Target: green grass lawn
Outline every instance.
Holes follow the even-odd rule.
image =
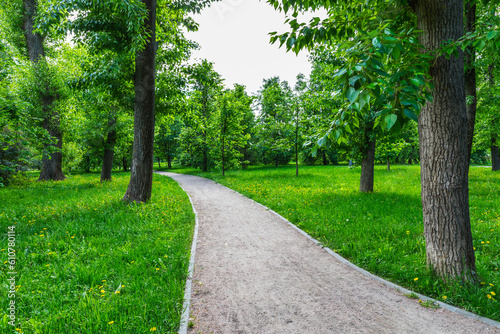
[[[487,168],[470,168],[470,195],[471,217],[478,273],[481,283],[477,286],[447,286],[437,279],[427,270],[420,195],[420,175],[418,166],[393,166],[389,173],[383,166],[376,166],[374,193],[359,193],[360,168],[349,169],[345,166],[313,166],[300,168],[300,175],[296,178],[294,166],[279,167],[256,167],[246,171],[231,171],[224,178],[218,173],[201,173],[187,169],[178,169],[173,171],[206,176],[243,194],[271,208],[327,246],[359,266],[375,274],[415,291],[490,318],[500,321],[500,234],[500,173],[493,173]]]
[[[37,182],[33,180],[12,187],[0,189],[0,235],[2,312],[0,310],[0,333],[13,333],[42,333],[175,333],[178,329],[182,310],[183,296],[194,223],[194,217],[188,197],[175,182],[164,176],[154,175],[152,200],[146,204],[126,204],[121,201],[130,177],[130,173],[115,173],[112,182],[99,183],[99,174],[74,175],[64,182]],[[15,288],[16,326],[12,327],[6,314],[11,298],[7,298],[9,290],[7,279],[11,277],[8,260],[8,226],[15,226],[16,274]]]

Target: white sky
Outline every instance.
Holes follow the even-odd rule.
[[[306,51],[301,51],[297,57],[293,52],[287,52],[285,47],[279,48],[279,44],[269,44],[270,37],[268,33],[275,31],[281,33],[289,31],[289,26],[284,24],[285,18],[284,14],[277,11],[264,0],[225,0],[212,3],[211,7],[205,9],[201,14],[194,17],[195,21],[199,23],[199,31],[194,33],[188,33],[187,37],[198,42],[202,49],[193,53],[193,58],[206,59],[214,63],[214,69],[225,79],[225,83],[228,88],[232,88],[235,83],[246,85],[248,93],[256,93],[262,85],[262,81],[273,76],[278,76],[283,80],[287,80],[293,88],[297,74],[302,73],[308,77],[311,70]]]

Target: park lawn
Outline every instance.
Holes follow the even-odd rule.
[[[471,217],[477,268],[480,284],[476,286],[445,285],[427,270],[420,195],[420,170],[418,166],[393,166],[389,173],[384,166],[376,166],[374,193],[359,193],[360,168],[349,169],[345,166],[300,166],[300,175],[296,178],[294,166],[278,167],[255,167],[245,171],[230,171],[223,178],[220,173],[202,173],[187,169],[173,170],[208,177],[265,205],[277,212],[327,246],[357,265],[375,274],[412,290],[492,319],[500,320],[500,194],[500,173],[493,173],[487,168],[472,167],[470,173],[470,197]]]
[[[112,182],[99,183],[99,174],[73,175],[63,182],[37,182],[33,179],[11,187],[0,189],[0,227],[2,311],[0,315],[0,333],[15,333],[5,314],[9,303],[7,278],[11,277],[7,261],[7,234],[9,226],[15,226],[15,248],[17,256],[15,287],[16,327],[21,333],[144,333],[148,332],[173,333],[178,330],[182,310],[185,281],[187,276],[194,223],[194,216],[188,197],[174,181],[164,176],[154,175],[152,200],[146,204],[127,204],[122,201],[131,173],[115,173]]]

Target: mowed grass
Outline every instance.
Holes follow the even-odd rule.
[[[470,195],[471,219],[476,257],[476,261],[480,284],[476,286],[445,285],[427,269],[420,194],[420,170],[418,166],[393,166],[389,173],[384,166],[376,166],[374,193],[359,193],[360,168],[350,169],[345,166],[301,166],[299,177],[295,177],[295,166],[279,167],[259,167],[244,171],[231,171],[224,178],[218,173],[201,173],[186,169],[176,171],[206,176],[271,208],[327,246],[359,266],[377,275],[415,291],[495,320],[500,320],[500,235],[500,173],[492,173],[490,169],[473,167],[470,172]]]
[[[15,328],[21,333],[173,333],[178,330],[182,309],[184,288],[187,275],[194,223],[194,217],[188,197],[175,182],[164,176],[154,175],[152,200],[146,204],[127,204],[121,202],[130,178],[130,173],[116,173],[112,182],[100,183],[98,174],[75,175],[62,182],[37,182],[33,180],[14,187],[0,189],[1,302],[0,327],[2,333],[15,333]],[[9,318],[5,315],[9,304],[7,279],[11,277],[7,262],[7,227],[15,225],[15,248],[17,256],[16,273],[16,328],[8,324]]]

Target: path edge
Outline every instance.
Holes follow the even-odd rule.
[[[154,171],[159,175],[163,176],[168,177],[177,183],[187,196],[191,204],[193,212],[195,216],[195,226],[194,230],[192,243],[191,248],[190,258],[188,270],[188,275],[185,286],[183,302],[183,312],[180,321],[178,334],[187,334],[189,322],[190,310],[192,287],[192,280],[194,271],[194,267],[196,248],[198,236],[198,232],[199,222],[198,215],[191,197],[182,186],[179,182],[171,177],[160,172]]]
[[[373,274],[357,266],[327,247],[323,245],[317,240],[301,229],[273,210],[258,202],[242,194],[211,179],[207,179],[217,184],[226,188],[233,192],[246,198],[270,212],[301,234],[314,243],[321,247],[327,252],[341,262],[366,276],[377,281],[406,295],[413,294],[417,296],[421,300],[434,302],[442,308],[454,313],[476,320],[497,328],[500,328],[500,322],[484,317],[437,300],[415,292],[398,285]]]

